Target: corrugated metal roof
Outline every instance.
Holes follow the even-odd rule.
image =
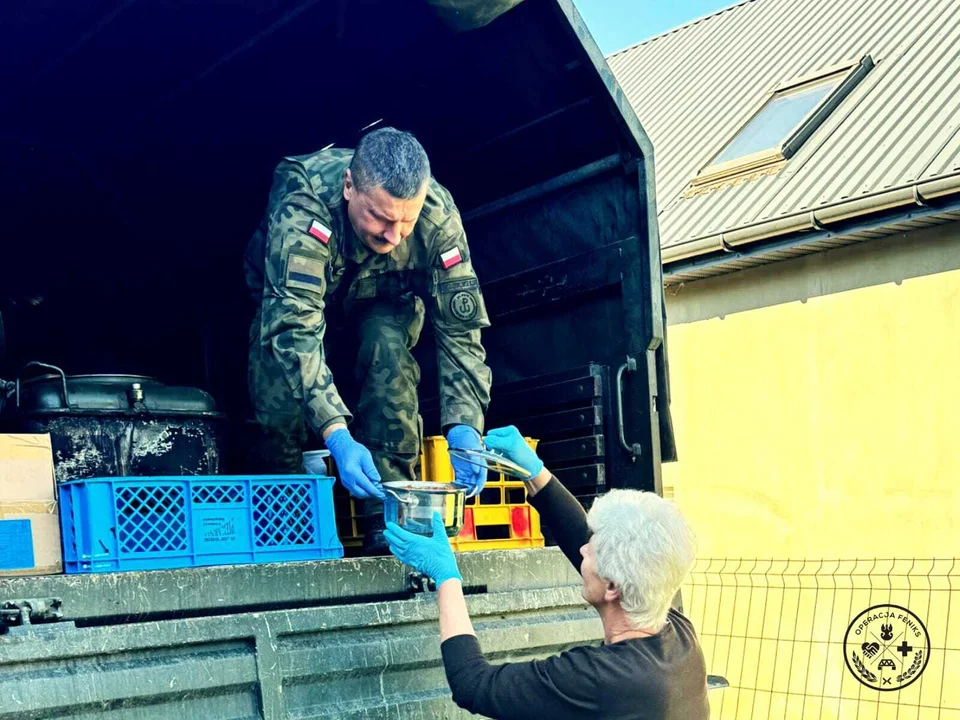
[[[607,59],[653,142],[656,155],[660,232],[664,248],[761,222],[960,172],[960,4],[955,0],[749,0],[614,54]],[[783,82],[867,55],[877,64],[778,173],[684,199],[692,179],[719,152],[748,119],[765,96]]]

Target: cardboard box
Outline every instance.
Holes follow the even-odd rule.
[[[0,434],[0,576],[57,574],[63,572],[57,497],[53,471],[53,458],[49,435],[25,434]]]

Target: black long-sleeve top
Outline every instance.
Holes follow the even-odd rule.
[[[578,647],[543,660],[492,665],[484,659],[477,637],[464,634],[447,639],[440,645],[446,673],[455,704],[474,713],[501,720],[543,717],[549,720],[615,718],[653,720],[704,720],[709,717],[705,663],[692,623],[680,613],[671,608],[666,626],[656,635],[606,645]],[[553,532],[558,545],[579,573],[582,560],[579,550],[591,537],[581,504],[553,477],[530,501]]]

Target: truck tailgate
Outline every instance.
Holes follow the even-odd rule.
[[[0,718],[101,717],[143,720],[178,718],[405,718],[468,717],[451,702],[440,656],[436,602],[429,592],[412,593],[404,566],[386,557],[326,562],[200,568],[191,570],[4,579],[0,584],[0,601],[56,599],[62,603],[62,621],[11,626],[0,638]],[[539,657],[603,637],[598,617],[580,598],[579,578],[557,548],[543,550],[469,553],[460,556],[472,616],[484,650],[493,662]]]

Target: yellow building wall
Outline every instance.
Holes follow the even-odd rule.
[[[676,499],[697,530],[701,555],[713,557],[943,557],[960,555],[960,270],[781,305],[669,328],[672,404],[681,461],[663,466],[664,485],[673,487]]]
[[[665,495],[672,494],[697,532],[701,561],[684,590],[685,606],[700,632],[709,672],[725,676],[733,687],[710,693],[715,718],[960,718],[960,459],[960,271],[951,271],[669,327],[673,412],[681,461],[664,466]],[[843,638],[848,624],[859,611],[882,601],[903,604],[921,616],[931,635],[930,662],[919,681],[898,692],[877,692],[859,684],[844,665]]]

